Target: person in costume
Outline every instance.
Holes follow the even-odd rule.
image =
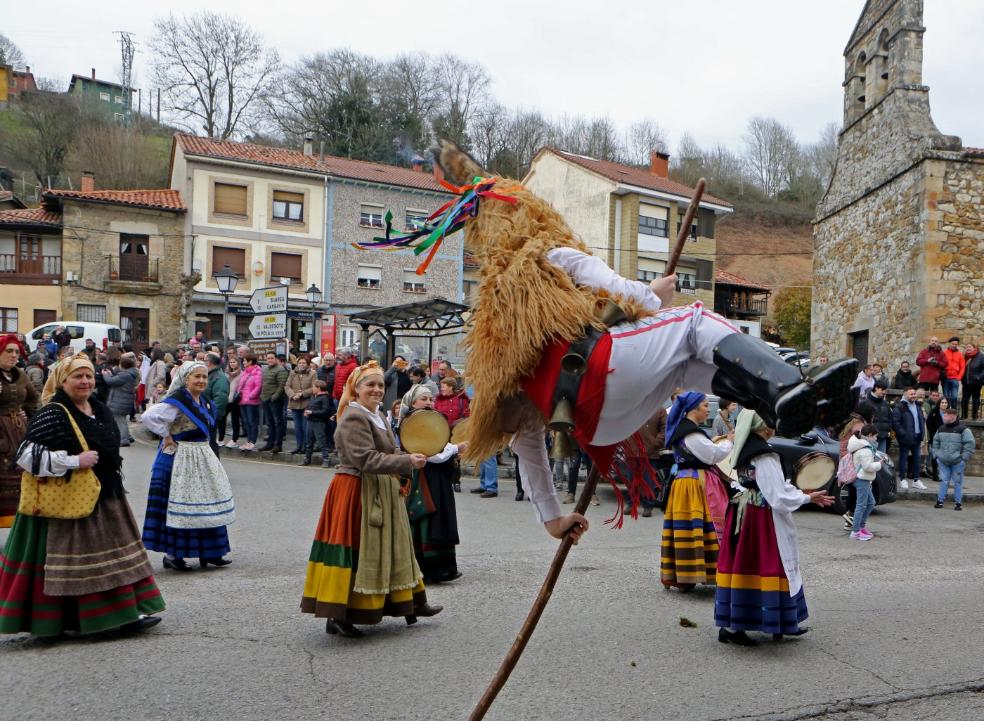
[[[747,636],[746,631],[757,631],[773,635],[777,640],[784,635],[801,635],[807,631],[799,625],[809,616],[802,587],[796,529],[791,513],[810,502],[825,508],[835,501],[824,489],[806,494],[787,481],[781,458],[767,442],[775,433],[758,413],[745,409],[739,415],[730,459],[743,490],[732,499],[728,507],[718,561],[717,586],[715,594],[715,623],[719,628],[719,642],[743,645],[757,645],[757,641]]]
[[[50,374],[43,393],[43,406],[32,418],[25,439],[16,453],[18,466],[38,477],[62,477],[76,469],[92,469],[100,483],[99,497],[90,516],[78,519],[58,519],[17,513],[0,560],[0,633],[29,632],[38,636],[56,636],[68,631],[85,634],[117,629],[126,632],[144,631],[161,621],[156,614],[165,608],[123,486],[119,430],[110,409],[94,396],[95,370],[87,356],[81,353],[63,360]],[[84,451],[80,435],[89,449]]]
[[[444,609],[427,601],[422,574],[416,560],[407,509],[400,493],[400,475],[409,475],[414,468],[423,468],[428,459],[422,455],[397,452],[394,437],[380,406],[385,391],[384,372],[374,360],[353,369],[347,376],[337,411],[337,426],[334,437],[339,460],[335,475],[329,484],[309,557],[301,605],[302,612],[326,619],[326,633],[354,637],[365,635],[356,625],[376,625],[386,616],[404,616],[408,624],[416,623],[418,616],[432,617]]]
[[[162,438],[153,464],[142,539],[148,549],[164,553],[163,567],[180,571],[190,571],[191,567],[185,559],[198,557],[201,568],[228,565],[231,561],[223,557],[231,551],[227,528],[235,519],[234,501],[228,476],[219,460],[216,444],[216,420],[214,407],[204,394],[208,381],[208,367],[203,361],[184,362],[176,371],[167,395],[162,402],[150,407],[142,416],[142,422],[147,429]]]
[[[851,411],[850,387],[856,373],[856,360],[842,360],[814,369],[808,377],[781,360],[764,342],[745,334],[698,302],[683,308],[668,308],[677,277],[658,278],[648,285],[618,276],[580,240],[552,206],[515,181],[488,175],[471,157],[446,141],[436,157],[449,189],[461,195],[431,215],[424,227],[394,239],[388,214],[386,237],[358,245],[364,249],[413,247],[416,253],[428,252],[417,273],[424,273],[446,235],[463,228],[466,246],[479,262],[482,273],[465,343],[468,354],[466,373],[474,387],[466,460],[478,462],[499,451],[503,432],[513,433],[511,443],[535,513],[550,534],[559,538],[572,528],[577,536],[588,527],[583,515],[562,513],[552,482],[544,438],[544,424],[566,405],[570,411],[575,441],[589,454],[601,474],[616,482],[619,467],[612,459],[625,453],[630,437],[655,413],[676,386],[709,390],[757,410],[789,436],[809,431],[819,421],[828,426]],[[632,514],[642,494],[649,493],[637,468],[625,477]],[[611,300],[625,319],[602,322],[599,312]],[[576,372],[560,362],[565,356],[580,357]],[[493,349],[509,348],[510,362],[505,364]]]
[[[455,547],[459,542],[459,537],[453,484],[457,474],[454,464],[454,456],[468,448],[465,443],[458,445],[449,442],[440,453],[428,457],[425,467],[413,471],[406,503],[412,531],[416,558],[422,572],[425,583],[439,583],[453,580],[461,576],[456,564]],[[435,400],[426,386],[416,384],[403,396],[400,413],[401,422],[418,410],[435,408]]]
[[[0,528],[10,528],[14,521],[20,497],[20,472],[15,465],[16,452],[26,434],[29,420],[39,405],[38,393],[27,372],[17,366],[19,359],[27,353],[15,334],[0,335]]]
[[[719,535],[723,528],[728,493],[716,467],[732,450],[731,436],[714,444],[700,427],[708,418],[710,411],[705,394],[691,391],[678,394],[669,412],[666,427],[667,446],[673,450],[677,471],[672,480],[665,510],[661,544],[660,577],[664,587],[690,591],[698,584],[714,584],[719,550]]]

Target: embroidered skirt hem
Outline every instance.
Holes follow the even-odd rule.
[[[719,546],[704,490],[704,471],[696,471],[694,476],[679,475],[673,480],[665,512],[661,541],[660,576],[662,583],[667,586],[690,586],[698,584],[714,584],[717,570]]]

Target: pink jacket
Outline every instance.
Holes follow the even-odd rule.
[[[258,365],[252,365],[244,368],[239,380],[238,390],[241,395],[240,405],[259,405],[262,382],[262,371]]]

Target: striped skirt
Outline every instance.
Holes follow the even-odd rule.
[[[171,483],[172,470],[175,456],[161,453],[159,449],[153,465],[142,537],[144,545],[149,550],[162,552],[170,556],[180,558],[218,559],[231,551],[227,529],[225,525],[203,528],[175,528],[167,525],[167,514]]]
[[[692,588],[696,584],[715,584],[719,546],[704,490],[705,474],[703,470],[687,470],[679,471],[672,483],[665,511],[661,543],[660,574],[662,583],[668,587]]]
[[[717,626],[739,630],[750,630],[776,634],[794,634],[808,615],[803,589],[791,596],[779,553],[771,507],[748,505],[745,510],[740,534],[737,538],[733,536],[737,510],[736,504],[729,504],[725,524],[726,532],[720,553],[715,598],[715,622]]]
[[[126,499],[101,499],[90,517],[72,521],[49,519],[18,514],[0,558],[0,633],[28,632],[40,636],[56,636],[65,631],[92,633],[111,629],[137,620],[139,616],[164,610],[164,602],[152,576],[146,554],[139,540],[137,527]]]
[[[358,477],[339,473],[334,476],[328,488],[309,557],[301,606],[302,612],[355,624],[377,624],[386,616],[400,616],[413,615],[415,607],[427,604],[423,582],[411,589],[395,591],[385,595],[366,595],[352,590],[358,563],[362,509],[361,498],[361,482]]]

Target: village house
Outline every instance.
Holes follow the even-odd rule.
[[[26,209],[16,200],[17,207],[0,208],[0,332],[15,332],[26,333],[37,326],[55,320],[60,313],[62,301],[62,220],[61,213],[44,208]],[[11,193],[8,199],[0,192],[0,201],[8,201],[13,206],[16,199]]]

